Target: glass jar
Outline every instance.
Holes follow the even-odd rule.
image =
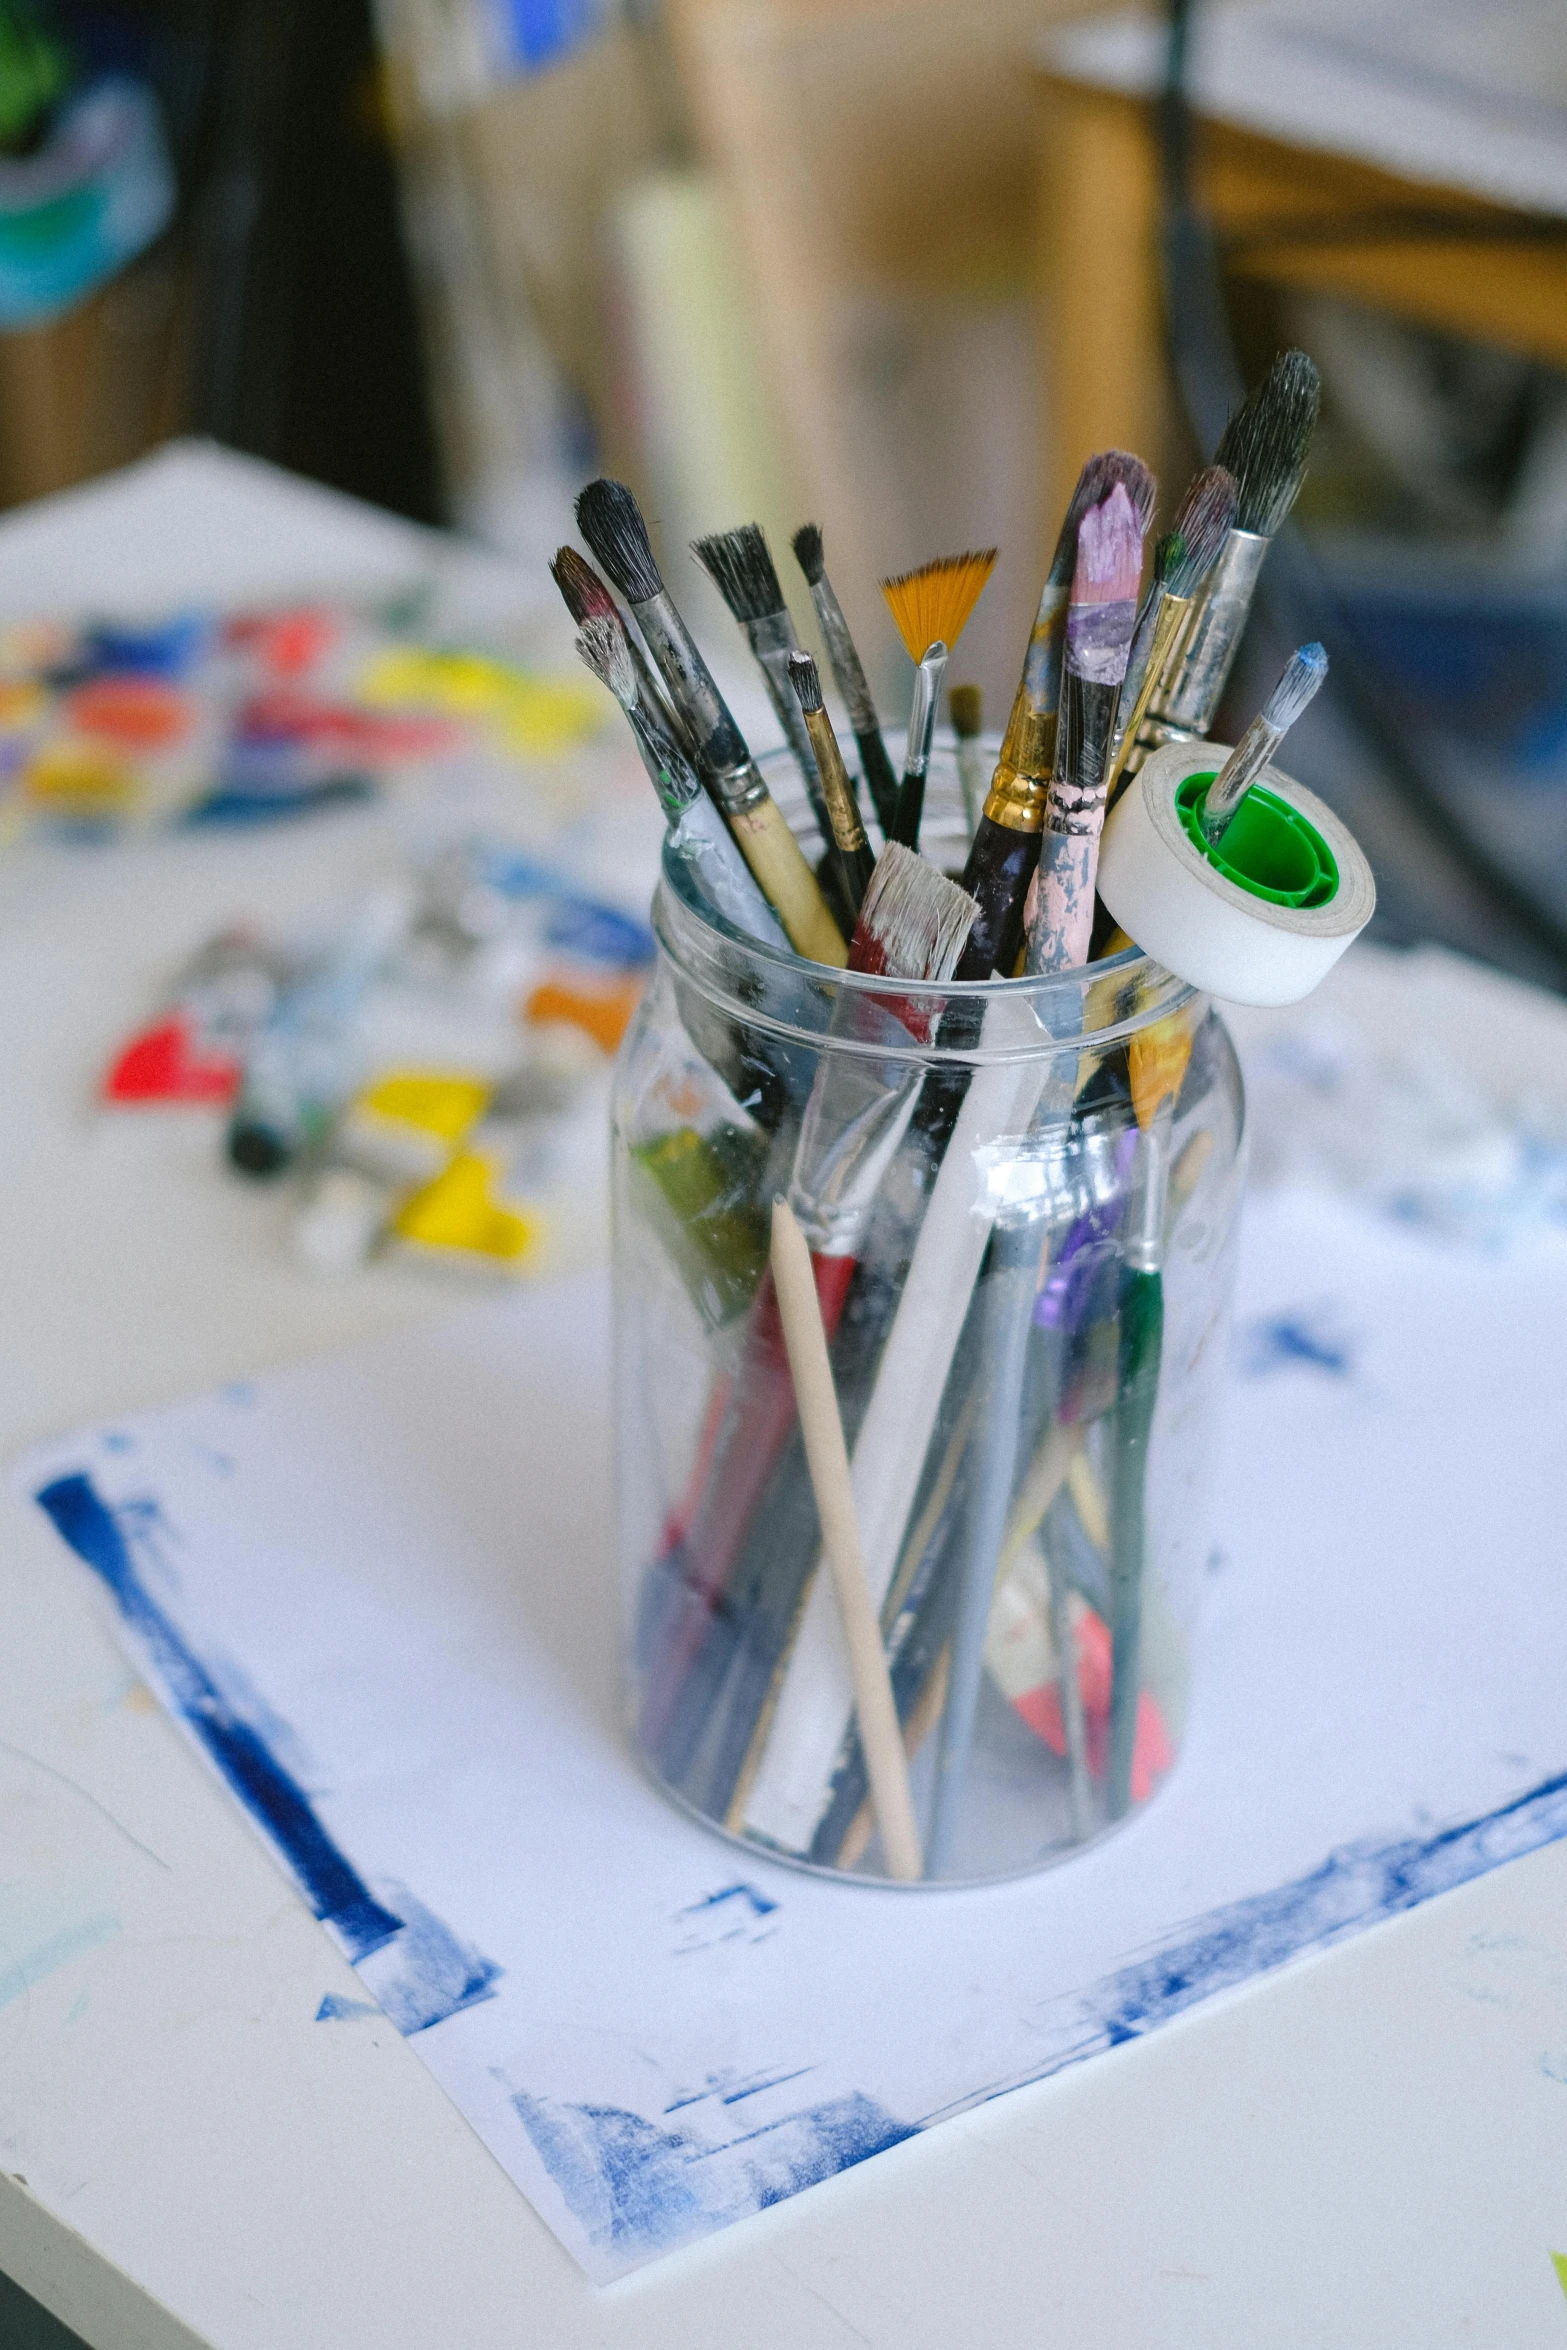
[[[1242,1166],[1242,1087],[1229,1037],[1207,1001],[1131,947],[1070,974],[940,987],[829,970],[748,941],[698,905],[668,859],[653,904],[658,967],[619,1056],[613,1119],[618,1504],[632,1739],[660,1784],[711,1826],[797,1864],[877,1882],[914,1873],[884,1848],[860,1742],[855,1696],[767,1263],[773,1200],[788,1196],[809,1241],[853,1481],[864,1570],[880,1620],[926,1883],[972,1882],[1029,1871],[1074,1853],[1151,1799],[1174,1766],[1186,1729],[1195,1602],[1209,1545],[1202,1488],[1224,1357]],[[967,839],[951,749],[938,745],[928,781],[922,850],[959,872]],[[813,861],[820,848],[785,768],[768,777]]]

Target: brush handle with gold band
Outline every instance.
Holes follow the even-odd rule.
[[[798,698],[791,685],[787,666],[790,653],[801,649],[790,613],[785,610],[743,623],[753,653],[761,669],[768,695],[787,743],[802,776],[816,822],[825,842],[831,839],[830,814],[823,798],[815,757]]]
[[[1158,691],[1195,600],[1177,597],[1156,589],[1159,600],[1143,647],[1135,639],[1122,694],[1122,717],[1118,718],[1106,788],[1106,812],[1114,804],[1124,778],[1136,773],[1145,752],[1139,733],[1150,705]]]
[[[881,735],[874,700],[851,633],[831,583],[825,573],[809,587],[835,679],[846,706],[862,764],[862,770],[884,839],[890,837],[896,809],[898,780]]]
[[[830,719],[825,709],[801,712],[797,697],[792,696],[808,737],[809,748],[813,753],[834,849],[847,895],[857,915],[877,862],[868,844],[849,776],[842,759]]]

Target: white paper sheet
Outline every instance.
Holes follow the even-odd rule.
[[[884,1892],[825,1883],[724,1844],[674,1809],[637,1773],[618,1726],[606,1395],[607,1299],[596,1281],[542,1289],[454,1321],[44,1448],[21,1474],[108,1589],[127,1644],[269,1838],[474,2129],[593,2277],[602,2279],[804,2188],[961,2108],[1154,2028],[1172,2014],[1567,1832],[1567,1579],[1560,1574],[1560,1401],[1567,1369],[1567,1264],[1453,1255],[1331,1202],[1252,1204],[1245,1246],[1236,1375],[1190,1740],[1164,1791],[1117,1837],[1051,1874],[979,1892]]]

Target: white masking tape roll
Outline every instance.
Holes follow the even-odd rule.
[[[1285,1005],[1308,996],[1369,920],[1375,905],[1375,883],[1363,853],[1345,824],[1310,791],[1272,767],[1265,769],[1229,828],[1217,860],[1202,844],[1195,810],[1208,783],[1230,754],[1223,744],[1169,743],[1152,754],[1124,791],[1106,823],[1098,870],[1098,893],[1118,924],[1149,956],[1205,993],[1249,1006]]]

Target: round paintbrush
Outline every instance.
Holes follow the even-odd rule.
[[[694,640],[664,586],[636,499],[624,484],[600,478],[580,493],[575,511],[580,529],[614,585],[631,606],[675,704],[692,736],[698,768],[721,808],[762,891],[777,912],[793,946],[802,956],[841,968],[847,960],[847,946],[795,837],[767,788]]]
[[[788,656],[788,676],[819,777],[817,795],[822,801],[827,831],[837,860],[843,892],[856,918],[877,862],[866,839],[851,785],[824,702],[816,664],[811,656],[797,649]]]
[[[586,558],[570,545],[559,547],[549,568],[573,621],[580,628],[590,619],[612,619],[624,632],[637,683],[638,698],[643,708],[657,715],[666,735],[672,736],[689,758],[693,748],[688,734],[658,680],[634,632],[628,629],[610,590]]]
[[[1205,794],[1199,814],[1201,830],[1210,847],[1219,848],[1248,791],[1272,759],[1283,740],[1314,697],[1327,675],[1328,661],[1323,645],[1314,642],[1294,652],[1262,712],[1254,719]]]
[[[692,541],[691,551],[717,587],[733,617],[743,629],[760,669],[779,725],[799,767],[823,840],[831,840],[829,821],[810,740],[788,676],[788,657],[801,648],[761,526],[751,523]]]
[[[1216,465],[1200,472],[1189,486],[1168,533],[1156,549],[1154,579],[1137,617],[1116,726],[1113,755],[1107,781],[1107,809],[1114,804],[1122,773],[1135,773],[1140,763],[1138,728],[1169,664],[1182,629],[1233,528],[1239,493],[1233,476]]]
[[[822,531],[818,525],[808,522],[794,534],[792,546],[809,588],[837,686],[847,708],[861,761],[862,771],[884,839],[889,838],[895,817],[898,783],[880,731],[875,704],[847,622],[825,568]]]

